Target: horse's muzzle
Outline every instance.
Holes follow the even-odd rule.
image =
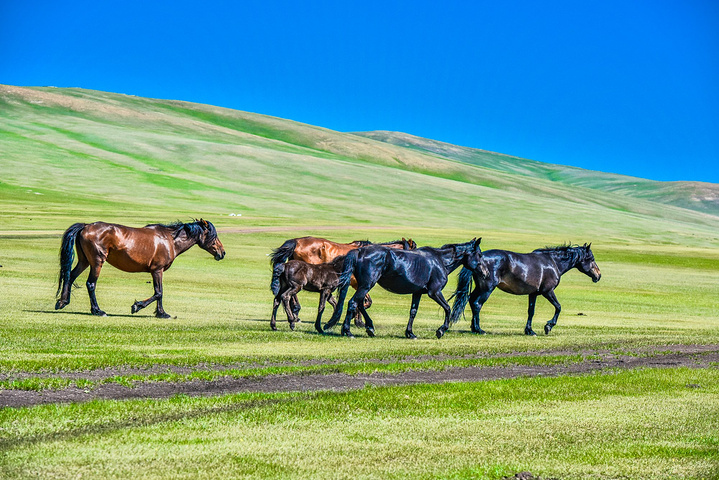
[[[225,256],[225,252],[223,251],[224,252],[220,252],[216,254],[215,253],[214,259],[218,261],[222,260]]]

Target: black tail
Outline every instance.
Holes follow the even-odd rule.
[[[273,266],[273,267],[285,262],[292,257],[297,244],[297,239],[291,239],[286,241],[278,248],[274,249],[270,257],[270,260]]]
[[[453,295],[455,299],[450,316],[450,323],[453,324],[457,322],[463,313],[469,298],[470,291],[472,286],[473,278],[473,271],[465,267],[461,271],[458,278],[457,288]]]
[[[74,253],[75,241],[78,234],[87,224],[81,223],[75,223],[64,232],[61,245],[60,254],[60,269],[58,281],[58,289],[55,297],[59,297],[62,290],[65,285],[70,282],[71,271],[74,258]]]
[[[339,295],[337,302],[337,307],[331,318],[327,324],[325,324],[324,329],[332,328],[337,324],[341,317],[346,296],[358,257],[358,250],[356,249],[351,251],[345,256],[343,269],[340,275],[338,287]]]
[[[279,292],[280,286],[280,277],[284,271],[285,263],[280,263],[273,266],[273,274],[270,288],[272,292],[276,297]]]

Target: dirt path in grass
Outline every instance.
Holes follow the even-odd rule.
[[[532,352],[510,356],[529,356],[581,354],[586,360],[562,365],[515,365],[495,367],[450,367],[443,370],[412,370],[395,374],[381,373],[351,375],[341,373],[323,374],[273,375],[245,378],[221,377],[212,381],[196,380],[181,382],[136,382],[131,388],[115,383],[106,383],[87,390],[75,387],[56,390],[30,391],[18,390],[0,390],[0,407],[23,407],[43,404],[81,402],[97,399],[159,399],[181,394],[196,396],[210,396],[244,392],[280,392],[328,390],[339,391],[358,389],[368,386],[406,385],[422,383],[467,382],[542,376],[575,375],[611,369],[664,368],[684,367],[697,368],[716,368],[719,363],[719,345],[673,345],[642,348],[630,354],[615,354],[605,351],[557,352]],[[50,375],[63,378],[81,378],[97,380],[130,373],[127,369],[104,369],[97,371]],[[432,359],[469,358],[474,356],[451,357],[447,356],[424,356],[414,358],[415,363]],[[208,370],[215,371],[230,368],[226,366],[204,366],[193,370]],[[165,372],[173,370],[165,365],[142,370],[147,375],[157,368]],[[330,364],[334,362],[328,361],[311,364]],[[402,361],[412,362],[411,358]],[[488,357],[479,355],[475,358]]]

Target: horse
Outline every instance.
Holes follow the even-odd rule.
[[[536,335],[532,328],[532,321],[537,297],[542,294],[555,308],[554,317],[543,327],[547,336],[557,322],[561,309],[554,292],[563,274],[574,268],[588,276],[596,283],[601,279],[601,273],[591,250],[591,243],[581,246],[564,245],[537,249],[530,253],[525,254],[502,250],[492,250],[484,251],[478,266],[483,267],[482,271],[464,268],[460,273],[451,315],[451,323],[456,322],[464,310],[467,302],[471,304],[472,316],[471,332],[479,334],[487,333],[480,328],[480,310],[495,288],[512,294],[529,296],[528,317],[524,332],[527,335]],[[476,285],[473,291],[469,294],[473,279]]]
[[[345,256],[338,256],[330,262],[319,264],[311,264],[298,260],[291,260],[275,267],[275,273],[280,269],[279,275],[272,277],[271,290],[275,296],[270,325],[272,330],[276,330],[276,312],[281,302],[283,304],[291,330],[295,330],[295,325],[299,320],[297,313],[293,311],[290,302],[300,290],[305,290],[320,293],[317,317],[315,323],[315,329],[322,333],[321,318],[327,300],[336,309],[336,302],[331,293],[339,286],[339,275],[343,268]]]
[[[270,259],[274,272],[277,266],[289,260],[300,260],[310,264],[328,263],[338,256],[343,256],[355,249],[374,244],[367,240],[358,240],[348,243],[338,243],[323,238],[308,236],[307,237],[295,238],[287,240],[279,247],[273,250]],[[403,239],[394,241],[377,244],[393,248],[410,250],[417,248],[417,244],[411,239]],[[295,297],[292,301],[294,314],[298,314],[300,309],[299,303]],[[358,312],[354,323],[360,328],[364,327]],[[370,308],[372,301],[368,294],[365,300],[365,307]],[[356,282],[353,276],[351,282],[352,288],[357,288]]]
[[[349,322],[358,309],[365,319],[367,335],[371,337],[375,336],[373,323],[361,301],[377,282],[388,291],[399,294],[412,294],[412,299],[409,319],[405,333],[406,338],[413,339],[417,338],[412,329],[415,317],[422,294],[426,294],[445,310],[445,323],[438,329],[436,334],[439,339],[449,327],[450,306],[441,293],[448,280],[448,275],[461,265],[473,269],[478,269],[477,262],[481,258],[480,239],[476,238],[468,242],[459,244],[447,244],[439,248],[421,247],[415,250],[395,250],[380,246],[368,246],[352,251],[346,256],[343,270],[340,279],[340,293],[337,307],[330,321],[325,325],[325,329],[332,328],[339,320],[351,275],[355,276],[358,284],[357,291],[348,303],[348,311],[340,334],[352,337]]]
[[[149,272],[153,279],[154,295],[143,301],[136,301],[131,308],[131,313],[135,313],[156,301],[155,316],[159,318],[171,318],[163,309],[162,302],[163,295],[162,282],[163,272],[170,268],[175,258],[196,244],[214,256],[217,261],[224,259],[225,252],[214,225],[210,222],[200,219],[190,223],[151,224],[139,229],[111,223],[97,222],[89,224],[75,223],[64,232],[60,252],[60,268],[58,284],[56,310],[62,309],[70,303],[71,288],[79,275],[89,266],[90,270],[86,285],[90,299],[92,315],[107,316],[99,307],[95,295],[96,283],[103,265],[106,262],[121,270],[128,272]],[[74,249],[77,250],[78,262],[73,269]]]

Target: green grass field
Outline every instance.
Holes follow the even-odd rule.
[[[638,355],[664,345],[719,344],[719,218],[706,207],[683,209],[675,185],[670,196],[662,197],[665,186],[642,183],[639,192],[581,184],[573,173],[571,182],[499,168],[508,158],[495,154],[480,164],[274,118],[197,105],[70,89],[0,89],[0,350],[0,389],[42,390],[72,386],[91,391],[98,383],[83,372],[131,367],[156,369],[102,380],[124,384],[274,374],[399,372],[408,369],[439,370],[452,367],[576,362],[598,350]],[[719,375],[716,368],[670,368],[465,383],[368,388],[359,391],[228,395],[209,398],[175,397],[161,400],[105,401],[0,409],[0,476],[10,478],[501,478],[525,470],[546,478],[719,478]],[[438,305],[424,297],[415,324],[416,342],[403,339],[410,299],[374,289],[372,310],[378,337],[370,339],[356,327],[354,340],[313,332],[317,295],[301,293],[303,323],[292,333],[280,314],[277,333],[268,329],[271,306],[269,252],[287,239],[308,234],[342,241],[368,238],[376,242],[411,236],[419,245],[439,245],[483,236],[482,247],[527,251],[550,244],[591,242],[603,278],[597,285],[576,270],[565,275],[556,293],[564,311],[550,336],[524,337],[526,298],[495,292],[481,313],[486,336],[472,336],[467,319],[458,323],[439,341],[433,335],[442,320]],[[98,282],[97,297],[108,318],[91,317],[83,276],[68,308],[54,311],[60,235],[72,222],[102,220],[135,226],[203,217],[215,223],[228,255],[221,263],[196,247],[179,257],[165,276],[164,307],[175,319],[156,320],[151,308],[130,316],[130,304],[152,293],[149,275],[124,273],[106,265]],[[551,316],[554,308],[540,298],[534,321],[540,328]],[[157,373],[157,366],[188,366],[188,374]],[[455,283],[453,276],[444,294],[449,295]]]

